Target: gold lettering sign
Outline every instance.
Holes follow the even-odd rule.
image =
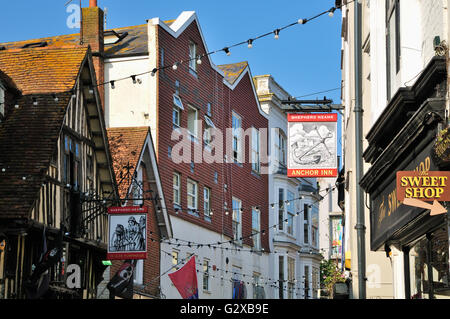
[[[450,201],[450,189],[448,186],[450,182],[450,172],[446,171],[402,171],[397,173],[397,193],[398,199],[402,201],[406,198],[411,198],[426,201]]]
[[[394,188],[387,196],[387,198],[383,196],[382,200],[378,209],[379,213],[378,218],[378,224],[381,224],[385,217],[393,215],[402,204],[404,196],[399,196],[398,192],[399,186],[398,177],[397,179],[397,184]],[[422,161],[417,165],[411,173],[414,174],[423,174],[429,171],[431,167],[431,158],[428,156]],[[438,173],[443,173],[442,171]]]

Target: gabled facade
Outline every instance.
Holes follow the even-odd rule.
[[[125,127],[123,128],[108,128],[109,141],[122,205],[129,206],[142,205],[148,207],[147,238],[147,259],[137,261],[133,279],[134,299],[161,298],[160,268],[161,252],[160,241],[172,237],[172,230],[170,220],[168,216],[156,159],[149,127]],[[114,274],[121,265],[121,262],[114,262],[109,274]]]
[[[16,94],[8,97],[10,90],[6,93],[5,116],[0,125],[0,232],[7,248],[0,254],[0,298],[97,298],[96,288],[101,280],[104,269],[102,262],[106,256],[107,226],[106,208],[118,197],[100,101],[90,49],[86,47],[66,47],[62,48],[27,48],[0,51],[0,68],[16,85]],[[79,269],[79,274],[70,285],[66,282],[68,269]],[[45,270],[49,271],[47,288],[45,276]]]
[[[211,156],[211,149],[204,144],[204,129],[206,125],[211,125],[225,133],[225,128],[232,128],[233,122],[245,130],[253,127],[258,129],[267,127],[267,119],[260,109],[247,63],[215,66],[209,58],[204,58],[201,64],[183,63],[175,69],[169,68],[152,75],[137,76],[135,85],[131,80],[115,83],[114,89],[109,85],[105,86],[105,111],[109,127],[140,125],[150,126],[161,171],[161,179],[173,230],[173,238],[170,244],[162,243],[161,250],[170,254],[161,253],[161,273],[167,272],[172,264],[187,258],[191,254],[197,255],[198,267],[205,286],[200,288],[200,298],[232,298],[232,288],[233,280],[245,281],[249,297],[253,296],[253,281],[247,278],[267,277],[267,258],[265,253],[257,254],[248,252],[254,245],[251,237],[252,223],[261,230],[268,229],[267,175],[252,170],[251,163],[234,164],[231,152],[215,155],[218,162],[226,161],[230,163],[205,163],[204,158],[198,162],[193,159],[178,164],[176,157],[177,141],[171,138],[172,134],[182,133],[184,128],[191,130],[188,143],[192,148],[192,156],[196,151]],[[190,55],[201,55],[207,51],[195,12],[183,12],[176,20],[166,23],[156,18],[148,21],[147,34],[134,43],[134,54],[124,52],[120,57],[110,56],[105,61],[105,82],[158,67],[171,65],[179,61],[189,59]],[[237,246],[227,244],[217,249],[188,247],[189,242],[202,244],[223,242],[234,238],[240,242]],[[179,298],[178,292],[165,275],[161,280],[162,293],[168,298]],[[269,251],[267,238],[260,234],[259,246],[254,249]],[[139,51],[139,43],[147,38],[147,47]],[[247,156],[249,148],[238,150]],[[227,254],[225,248],[234,248],[233,253]],[[245,185],[253,185],[251,194]],[[183,245],[175,244],[176,240],[182,240]],[[238,207],[246,208],[242,213]],[[233,203],[235,211],[233,224]],[[244,250],[239,254],[236,249]]]

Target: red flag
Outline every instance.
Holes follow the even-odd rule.
[[[198,299],[198,291],[196,270],[195,261],[195,255],[181,268],[173,273],[169,274],[169,276],[175,286],[183,299]]]

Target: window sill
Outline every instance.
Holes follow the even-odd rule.
[[[188,208],[188,209],[187,211],[189,215],[199,218],[200,217],[198,213],[196,212],[196,208],[195,210],[193,209]]]
[[[243,164],[237,160],[235,159],[233,159],[233,163],[242,168],[243,166]]]
[[[206,215],[204,215],[204,220],[207,222],[211,223],[211,217]]]
[[[256,177],[259,178],[261,178],[261,176],[260,172],[258,172],[252,169],[252,170],[251,174]]]
[[[193,69],[190,67],[189,68],[189,73],[197,79],[198,79],[198,75],[197,71]]]

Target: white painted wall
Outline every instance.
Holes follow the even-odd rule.
[[[269,259],[268,254],[258,254],[247,251],[233,251],[216,248],[216,249],[205,246],[198,248],[183,246],[177,247],[176,243],[188,244],[184,242],[172,240],[172,245],[161,243],[161,275],[172,268],[172,257],[163,252],[171,252],[175,250],[179,252],[179,262],[183,258],[187,260],[188,253],[192,253],[196,255],[196,269],[199,270],[197,277],[199,292],[199,299],[232,299],[232,281],[234,268],[239,267],[241,275],[239,279],[245,282],[247,294],[247,299],[253,299],[253,274],[258,272],[263,278],[262,283],[265,284],[268,276],[268,265]],[[171,217],[174,238],[179,238],[188,241],[199,243],[214,243],[226,241],[227,239],[219,234],[188,222],[180,218],[175,217]],[[161,277],[161,288],[163,296],[168,299],[181,299],[180,295],[167,274],[174,271],[170,271]],[[213,271],[210,267],[209,274],[210,276],[209,281],[210,288],[208,292],[203,290],[203,266],[198,263],[202,264],[205,258],[209,261],[211,266],[214,265],[221,270]],[[236,247],[229,244],[223,244],[223,248]],[[251,248],[244,245],[243,250],[248,250]],[[264,287],[267,298],[268,287]],[[228,264],[226,261],[228,257]]]
[[[107,127],[125,127],[150,126],[150,104],[149,74],[135,77],[143,82],[134,84],[131,79],[115,82],[115,89],[111,89],[111,85],[105,85],[105,115]],[[143,73],[149,69],[148,57],[123,58],[111,59],[105,61],[105,82],[122,78],[135,74]],[[145,114],[149,114],[146,119]]]

